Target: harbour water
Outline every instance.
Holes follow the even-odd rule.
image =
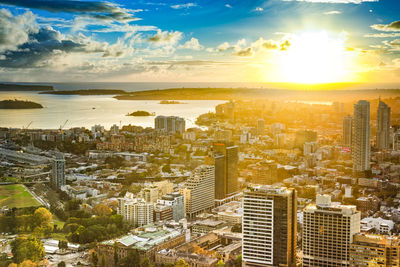
[[[155,115],[177,116],[185,118],[187,128],[196,126],[195,121],[198,116],[204,113],[215,110],[215,106],[225,101],[214,100],[185,100],[183,104],[159,104],[159,100],[118,100],[113,98],[113,96],[88,96],[54,95],[39,94],[36,92],[0,92],[0,100],[11,99],[28,100],[42,104],[44,109],[28,109],[14,110],[0,109],[0,127],[17,128],[25,127],[31,122],[30,128],[53,129],[57,129],[67,121],[65,128],[80,127],[84,127],[89,128],[97,123],[108,129],[114,124],[119,125],[125,125],[130,124],[145,127],[154,127],[154,116],[140,117],[126,116],[127,113],[142,110],[155,113]]]

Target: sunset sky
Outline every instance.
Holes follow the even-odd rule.
[[[141,1],[124,0],[103,2],[87,1],[0,0],[0,80],[19,82],[68,82],[72,81],[145,82],[199,82],[203,81],[224,82],[279,82],[302,83],[369,82],[400,82],[400,0],[264,0],[162,1],[145,0]]]

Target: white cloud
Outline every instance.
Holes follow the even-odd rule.
[[[186,8],[187,9],[192,7],[196,7],[198,5],[195,3],[188,3],[184,4],[180,4],[172,5],[171,8],[176,9],[182,9]]]
[[[184,43],[185,44],[179,46],[178,48],[183,49],[202,50],[204,48],[201,44],[200,46],[199,40],[197,38],[193,38],[193,37],[188,41]]]
[[[230,8],[234,8],[229,4],[225,4],[225,7]]]
[[[229,43],[227,42],[225,42],[221,44],[217,47],[218,52],[219,51],[224,51],[230,48],[231,47]]]
[[[390,32],[400,31],[400,21],[395,21],[389,24],[379,24],[371,25],[371,28],[375,30],[381,31],[385,31]]]
[[[345,4],[350,4],[348,3],[355,4],[360,4],[364,2],[377,2],[380,0],[281,0],[284,1],[292,1],[303,2],[320,3],[328,3]]]
[[[333,10],[332,11],[328,11],[323,13],[325,15],[334,15],[341,14],[341,11]]]
[[[38,32],[39,28],[38,24],[36,22],[34,14],[32,12],[28,11],[23,14],[17,16],[13,16],[9,11],[5,9],[0,9],[0,51],[9,50],[16,50],[19,45],[26,43],[29,39],[29,34]]]
[[[257,12],[262,12],[264,9],[261,7],[257,7],[253,10]]]

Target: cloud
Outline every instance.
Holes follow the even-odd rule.
[[[134,10],[122,8],[115,4],[109,2],[89,1],[82,1],[72,0],[60,1],[38,0],[33,1],[31,0],[0,0],[0,4],[22,7],[27,8],[39,9],[48,11],[56,13],[60,12],[75,13],[92,17],[97,19],[104,20],[131,21],[136,19],[133,14],[142,10]]]
[[[192,7],[196,7],[198,5],[195,3],[188,3],[184,4],[180,4],[172,5],[171,8],[176,9],[187,9]]]
[[[285,51],[290,47],[291,43],[290,44],[289,40],[287,40],[283,42],[280,44],[280,49],[281,51]]]
[[[333,10],[332,11],[328,11],[323,13],[325,15],[334,15],[341,14],[341,11]]]
[[[230,8],[234,8],[229,4],[225,4],[225,7]]]
[[[0,51],[9,50],[16,50],[18,46],[29,41],[29,32],[37,32],[39,27],[35,20],[35,17],[32,12],[29,11],[23,14],[17,16],[13,16],[9,11],[5,9],[0,9]]]
[[[182,32],[177,31],[173,31],[169,32],[170,31],[165,31],[157,30],[157,33],[148,38],[148,41],[154,43],[161,45],[168,44],[176,44],[182,37]]]
[[[132,51],[129,47],[124,46],[119,39],[115,44],[111,45],[105,42],[101,43],[93,40],[89,37],[80,34],[76,36],[66,36],[48,26],[40,28],[31,12],[29,11],[18,16],[12,16],[10,12],[6,10],[0,10],[0,67],[9,68],[29,68],[50,66],[55,59],[71,53],[80,53],[84,54],[97,53],[101,53],[103,57],[118,57]]]
[[[379,24],[371,25],[371,28],[380,31],[385,31],[389,32],[400,31],[400,21],[395,21],[389,24]]]
[[[261,7],[257,7],[253,10],[256,12],[262,12],[264,9]]]
[[[184,43],[185,44],[179,46],[178,48],[183,49],[201,50],[204,48],[199,42],[197,38],[193,38],[193,37],[188,41]]]
[[[227,42],[225,42],[221,44],[217,47],[217,50],[221,52],[229,49],[230,48],[231,48],[230,44]]]
[[[375,34],[368,34],[364,35],[364,37],[375,38],[381,38],[400,37],[400,33],[379,33]]]
[[[255,49],[277,50],[286,51],[290,46],[291,45],[289,40],[282,40],[279,42],[272,40],[264,40],[263,38],[259,38],[259,39],[251,44],[251,48],[252,47]]]
[[[339,4],[360,4],[364,2],[377,2],[380,0],[281,0],[284,1],[288,2],[291,1],[303,2],[320,3]]]
[[[233,55],[244,57],[252,56],[253,54],[253,49],[250,47],[234,52]]]

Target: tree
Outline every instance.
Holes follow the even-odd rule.
[[[68,249],[68,242],[63,240],[59,240],[59,241],[58,245],[59,249]]]
[[[13,256],[13,261],[17,263],[21,263],[25,260],[31,260],[35,262],[39,261],[40,260],[44,257],[45,253],[45,251],[41,241],[38,239],[34,237],[19,236],[11,242],[11,250],[14,257]]]
[[[106,267],[106,263],[104,254],[102,254],[100,263],[100,267]]]
[[[92,251],[91,256],[91,262],[93,267],[97,267],[98,265],[98,254],[94,251]]]
[[[66,265],[64,261],[62,261],[58,263],[57,267],[66,267]]]
[[[242,231],[242,226],[239,222],[239,224],[235,224],[231,229],[232,232],[241,233]]]
[[[141,261],[140,266],[141,267],[150,267],[152,266],[148,258],[145,258]]]
[[[171,173],[172,172],[171,169],[170,165],[168,164],[164,165],[162,168],[162,172]]]
[[[50,225],[50,223],[52,220],[52,213],[48,210],[45,208],[41,207],[37,209],[36,209],[34,213],[34,219],[37,226],[44,228]]]
[[[174,267],[190,267],[189,265],[185,260],[181,259],[179,260],[175,263]]]
[[[225,263],[221,260],[219,260],[216,266],[219,267],[224,267],[225,265]]]
[[[111,215],[112,211],[107,205],[103,204],[99,204],[97,205],[93,208],[93,212],[95,215],[102,216],[107,216]]]
[[[236,266],[241,267],[242,265],[242,255],[238,255],[236,259]]]
[[[118,262],[118,246],[117,242],[114,242],[113,248],[114,250],[114,266],[117,266]]]

